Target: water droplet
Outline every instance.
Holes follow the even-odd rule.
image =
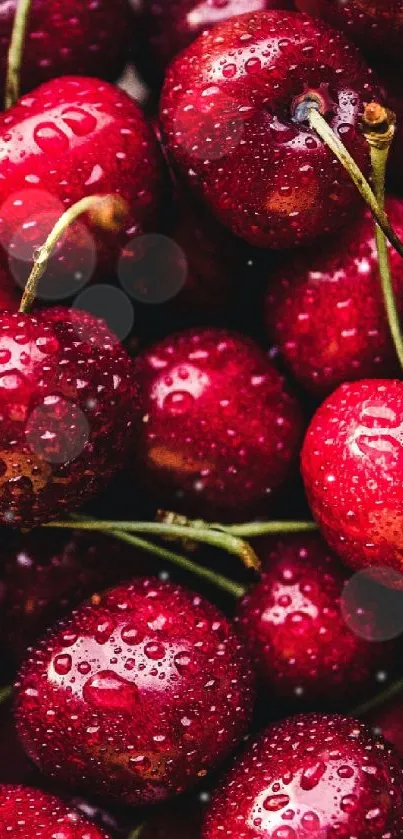
[[[106,643],[109,639],[115,627],[114,622],[110,618],[106,618],[99,622],[95,630],[94,635],[95,639],[98,644],[102,645]]]
[[[145,654],[149,659],[154,660],[161,660],[165,655],[165,649],[164,645],[159,642],[150,642],[146,644],[144,650]]]
[[[306,791],[309,791],[313,789],[318,785],[326,770],[326,764],[322,761],[320,761],[313,766],[306,768],[303,772],[301,777],[300,784],[301,788]]]
[[[93,115],[82,109],[77,107],[78,108],[70,108],[62,113],[62,117],[64,121],[71,129],[76,136],[85,136],[94,131],[97,125],[97,121]]]
[[[53,665],[55,671],[58,675],[63,676],[67,675],[70,671],[72,666],[72,657],[68,654],[60,654],[55,657]]]
[[[284,808],[290,803],[290,799],[288,794],[279,794],[269,795],[264,801],[263,804],[264,809],[268,811],[275,812]]]
[[[98,709],[108,711],[113,710],[124,713],[125,712],[133,713],[134,710],[138,703],[138,690],[135,684],[128,682],[118,675],[111,671],[105,670],[91,677],[86,683],[83,688],[83,694],[84,698],[89,704]]]
[[[46,154],[57,155],[67,151],[69,148],[69,140],[60,128],[50,121],[41,123],[34,128],[34,139],[39,148]]]

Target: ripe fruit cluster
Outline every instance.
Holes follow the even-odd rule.
[[[401,839],[403,832],[403,741],[400,645],[403,578],[403,338],[399,320],[403,313],[403,96],[400,77],[403,0],[280,0],[169,0],[139,3],[122,0],[11,0],[0,5],[0,99],[0,742],[0,839],[361,839]],[[249,570],[235,568],[236,556]]]

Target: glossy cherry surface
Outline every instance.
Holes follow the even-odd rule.
[[[400,65],[402,60],[401,49],[403,30],[403,0],[397,0],[355,0],[295,0],[295,6],[302,11],[322,18],[336,28],[340,29],[364,51],[378,56],[383,55],[389,60],[392,56]]]
[[[136,381],[140,389],[141,421],[135,438],[134,464],[135,472],[161,500],[170,499],[175,492],[175,503],[186,509],[194,509],[213,520],[219,515],[234,516],[265,501],[286,479],[297,452],[302,430],[302,420],[298,404],[285,388],[283,379],[263,351],[248,338],[222,329],[201,328],[177,333],[142,353],[135,361]]]
[[[277,542],[271,541],[260,555],[263,560],[263,573],[260,580],[240,601],[237,608],[237,622],[249,644],[262,687],[269,696],[275,696],[312,706],[324,703],[329,707],[340,707],[340,703],[356,701],[359,696],[367,697],[377,687],[376,676],[379,669],[387,668],[393,649],[390,645],[364,641],[348,627],[341,606],[341,599],[348,574],[318,534],[286,536]],[[375,619],[368,608],[368,625]]]
[[[402,429],[403,383],[398,380],[372,379],[341,385],[317,410],[308,429],[302,451],[302,474],[313,514],[320,526],[327,541],[346,563],[357,569],[372,565],[391,566],[402,572],[403,531],[402,514],[403,493],[401,475],[403,464]]]
[[[0,523],[6,525],[28,528],[69,512],[100,491],[123,465],[130,442],[132,421],[136,403],[136,389],[133,377],[133,367],[129,356],[103,322],[77,309],[54,308],[35,315],[0,313]]]
[[[8,839],[12,837],[16,839],[26,839],[30,836],[40,839],[108,839],[108,835],[102,830],[92,825],[75,810],[64,804],[60,799],[36,789],[24,786],[2,785],[0,789],[0,839]]]
[[[64,784],[85,788],[90,792],[128,804],[138,804],[162,800],[194,784],[228,755],[240,741],[250,720],[254,700],[253,680],[245,649],[228,620],[210,602],[179,587],[151,579],[142,579],[131,584],[113,589],[75,612],[44,639],[30,654],[22,668],[17,686],[16,707],[19,734],[26,751],[45,774]]]
[[[159,76],[163,76],[165,68],[173,58],[199,36],[204,31],[235,16],[248,12],[272,9],[291,9],[293,0],[165,0],[165,2],[143,3],[139,15],[140,30],[138,39],[145,38],[148,61],[147,74],[154,78],[157,70]]]
[[[268,335],[279,349],[291,372],[306,389],[315,395],[321,396],[329,393],[345,381],[369,377],[386,376],[397,373],[397,361],[390,334],[381,290],[373,219],[369,209],[346,229],[331,237],[322,240],[313,248],[303,250],[285,259],[270,278],[265,301],[265,318]],[[403,261],[394,249],[390,249],[391,268],[399,311],[403,314]],[[403,200],[390,198],[388,202],[388,213],[397,235],[403,235]]]
[[[313,100],[364,171],[368,171],[368,149],[359,127],[364,102],[379,97],[372,76],[355,48],[340,34],[305,15],[291,12],[269,11],[244,15],[221,24],[201,36],[174,60],[167,73],[160,106],[160,117],[169,153],[185,178],[203,197],[216,217],[236,234],[257,246],[280,248],[297,246],[342,226],[359,202],[357,191],[348,176],[306,121],[306,103]]]
[[[27,91],[52,78],[68,74],[97,76],[113,81],[121,74],[128,55],[131,18],[129,0],[114,0],[113,6],[106,0],[33,0],[30,12],[27,36],[24,48],[21,79],[21,90]],[[6,61],[18,0],[3,0],[0,4],[0,41],[1,49],[0,72],[0,87],[4,88],[6,69]]]
[[[403,828],[402,767],[398,756],[381,741],[374,740],[366,726],[349,717],[320,715],[306,715],[287,719],[269,728],[248,747],[244,755],[236,761],[215,797],[202,834],[203,839],[304,839],[310,837],[332,839],[399,839]]]
[[[50,626],[88,596],[119,580],[128,579],[145,572],[150,566],[150,558],[119,541],[99,535],[80,532],[38,530],[31,533],[17,536],[0,548],[0,632],[2,641],[16,660],[25,655],[27,647],[31,644]]]
[[[91,224],[87,228],[81,219],[68,235],[69,249],[64,248],[51,265],[56,282],[60,272],[75,274],[79,253],[88,270],[87,281],[94,271],[97,260],[101,269],[115,268],[121,248],[135,236],[154,224],[160,196],[160,159],[155,137],[140,108],[126,93],[98,79],[79,77],[63,77],[46,83],[18,101],[16,106],[0,116],[1,171],[0,186],[0,243],[6,256],[12,260],[11,268],[26,279],[35,247],[42,244],[58,219],[67,208],[87,195],[112,193],[121,196],[127,204],[128,213],[120,233],[103,230]]]

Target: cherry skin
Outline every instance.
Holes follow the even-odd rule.
[[[270,696],[276,696],[311,706],[320,701],[330,707],[353,701],[376,690],[376,673],[388,666],[393,649],[391,645],[364,641],[347,626],[341,607],[341,598],[348,575],[339,562],[331,553],[319,535],[286,536],[277,542],[270,541],[263,554],[263,573],[261,579],[240,601],[237,608],[237,622],[250,647],[263,690]],[[368,622],[373,617],[369,611]]]
[[[26,839],[30,835],[38,839],[50,839],[64,836],[69,839],[108,839],[108,834],[87,821],[76,811],[54,796],[30,787],[13,785],[1,785],[0,790],[0,839],[7,839],[11,836],[15,839]]]
[[[62,622],[31,652],[22,668],[16,688],[16,710],[19,735],[28,754],[46,775],[63,784],[76,786],[124,804],[144,804],[163,800],[194,784],[225,758],[240,741],[250,720],[254,696],[253,680],[245,648],[227,619],[208,601],[178,586],[143,578],[111,590],[97,600],[83,606]]]
[[[135,236],[154,225],[160,197],[160,157],[155,137],[140,108],[129,96],[115,87],[97,79],[78,77],[63,77],[44,84],[0,117],[0,140],[2,151],[2,176],[0,184],[0,241],[5,258],[9,257],[12,269],[21,285],[25,285],[33,250],[42,244],[58,219],[66,209],[85,196],[110,193],[120,195],[127,205],[128,212],[122,232],[101,230],[92,224],[88,224],[89,243],[82,246],[89,260],[98,258],[98,267],[104,271],[115,268],[122,247]],[[75,240],[71,232],[67,237],[70,248],[63,248],[53,267],[56,280],[60,271],[73,275],[77,269],[78,233]],[[85,240],[86,227],[82,220],[78,229]]]
[[[37,530],[30,534],[18,535],[0,548],[0,631],[2,642],[7,645],[7,651],[17,660],[25,656],[26,650],[45,630],[85,598],[113,583],[144,573],[150,569],[150,557],[112,538],[80,532],[45,531]]]
[[[403,464],[403,452],[401,436],[401,419],[403,407],[403,381],[372,379],[341,385],[317,410],[308,429],[302,449],[302,474],[312,511],[328,543],[347,564],[356,569],[376,565],[403,570],[403,530],[402,511],[403,493],[401,475]]]
[[[342,226],[359,202],[358,193],[348,176],[306,121],[308,103],[312,100],[344,141],[361,169],[368,172],[368,149],[359,127],[363,104],[380,96],[373,82],[372,75],[353,46],[323,23],[294,12],[269,11],[240,16],[221,24],[201,36],[174,60],[167,73],[160,106],[160,117],[167,148],[183,176],[201,195],[216,217],[233,232],[253,245],[275,248],[295,247]]]
[[[365,52],[378,56],[382,54],[388,59],[392,58],[401,65],[401,45],[403,33],[403,0],[372,0],[368,2],[364,0],[295,0],[295,5],[299,10],[321,18],[337,29],[341,30]]]
[[[131,359],[103,322],[77,309],[52,308],[34,315],[18,313],[0,313],[0,524],[28,528],[69,512],[100,491],[124,464],[131,437],[132,418],[137,396]]]
[[[115,0],[113,6],[106,0],[98,0],[97,4],[89,0],[33,0],[30,13],[24,49],[21,76],[21,88],[25,92],[50,79],[68,74],[96,76],[113,81],[120,75],[127,59],[129,48],[130,27],[132,19],[128,0]],[[8,0],[0,5],[0,38],[1,50],[0,73],[0,88],[4,88],[6,72],[6,61],[18,0]]]
[[[135,359],[135,375],[140,393],[141,420],[134,436],[134,467],[136,479],[143,480],[160,501],[171,502],[175,492],[175,506],[217,521],[222,516],[231,518],[260,505],[286,480],[298,450],[302,429],[302,418],[297,401],[285,389],[283,379],[263,351],[248,338],[223,329],[201,328],[177,333],[146,350]]]
[[[313,248],[304,250],[284,259],[270,278],[265,301],[265,323],[270,340],[278,347],[288,367],[299,383],[315,396],[325,396],[345,381],[396,374],[397,361],[387,321],[380,283],[374,226],[370,210],[364,212],[353,225],[330,238],[324,239]],[[392,248],[390,254],[392,272],[399,310],[403,315],[403,260]],[[399,234],[403,235],[403,200],[389,198],[387,208],[392,224]]]
[[[221,22],[247,12],[274,9],[292,9],[292,0],[223,0],[171,0],[164,0],[166,2],[144,3],[138,16],[139,33],[138,40],[142,39],[146,44],[147,59],[146,77],[152,80],[161,79],[167,66],[173,58],[199,36],[203,32]]]
[[[202,835],[203,839],[236,839],[305,839],[309,836],[353,839],[400,839],[403,830],[402,767],[398,756],[382,742],[374,739],[365,725],[349,717],[313,714],[290,718],[270,727],[249,746],[243,756],[236,761],[213,800]]]

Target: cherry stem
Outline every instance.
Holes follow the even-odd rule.
[[[141,836],[146,826],[146,823],[143,823],[132,831],[131,832],[128,837],[128,839],[140,839]]]
[[[350,712],[352,716],[361,717],[377,709],[398,696],[403,693],[403,679],[400,680],[395,682],[383,691],[371,699],[356,708]]]
[[[376,197],[383,210],[385,206],[385,185],[387,161],[391,145],[395,132],[396,118],[394,114],[376,103],[372,103],[366,106],[363,119],[364,135],[370,147],[372,174]],[[398,359],[403,369],[403,338],[397,308],[393,285],[387,240],[381,228],[376,223],[375,231],[380,277],[385,307],[390,331]]]
[[[309,126],[317,133],[330,149],[345,169],[371,211],[379,226],[388,240],[400,255],[403,257],[403,243],[392,228],[384,208],[380,204],[366,179],[345,146],[337,136],[316,107],[310,107],[308,114]]]
[[[4,704],[5,703],[11,698],[13,691],[13,689],[11,685],[9,685],[4,687],[0,688],[0,705]]]
[[[44,243],[34,254],[34,263],[26,285],[19,309],[20,312],[27,313],[35,301],[39,281],[45,272],[50,258],[59,241],[71,225],[83,214],[89,213],[91,220],[99,226],[109,230],[119,229],[127,210],[125,202],[117,195],[92,195],[82,199],[67,210],[58,220]]]
[[[7,71],[5,89],[5,108],[6,110],[15,105],[20,95],[20,84],[21,68],[26,38],[28,23],[31,10],[32,0],[19,0],[15,13],[12,33],[7,60]]]

